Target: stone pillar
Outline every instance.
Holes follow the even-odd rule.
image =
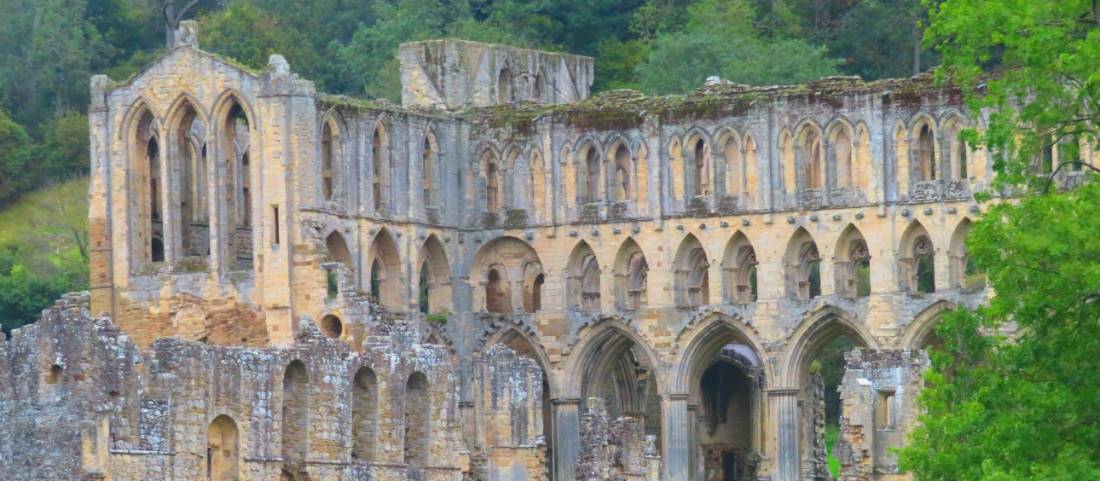
[[[477,445],[477,416],[474,401],[458,401],[458,407],[461,414],[462,424],[462,435],[465,448],[472,453]]]
[[[775,454],[776,464],[776,481],[797,481],[799,477],[799,461],[800,455],[798,434],[799,428],[798,397],[800,391],[796,388],[781,388],[768,391],[769,400],[776,424],[777,449]]]
[[[689,477],[691,451],[689,447],[691,436],[691,417],[688,411],[688,393],[673,393],[662,399],[663,423],[663,454],[665,461],[664,481],[687,481]]]
[[[108,123],[109,114],[106,99],[106,89],[111,79],[98,74],[90,80],[91,102],[88,113],[90,137],[90,153],[88,248],[90,269],[89,276],[91,300],[90,307],[92,316],[98,316],[105,313],[114,316],[113,301],[114,282],[111,210],[111,161],[109,155],[110,137]]]
[[[552,477],[553,481],[575,481],[576,468],[580,445],[579,416],[580,399],[576,398],[551,399],[554,430]]]
[[[687,409],[688,415],[688,446],[689,458],[688,462],[689,468],[688,475],[688,479],[693,480],[705,480],[705,468],[700,461],[701,457],[700,428],[701,418],[698,405],[688,405]]]

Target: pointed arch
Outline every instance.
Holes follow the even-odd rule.
[[[544,222],[549,219],[548,208],[551,204],[547,198],[547,188],[548,182],[545,174],[549,171],[544,164],[545,161],[540,150],[536,147],[532,147],[530,151],[530,170],[531,200],[531,215],[538,221]]]
[[[784,259],[788,297],[794,300],[808,301],[821,295],[821,279],[820,266],[821,258],[817,243],[805,228],[799,227],[792,236],[785,251]]]
[[[789,195],[795,195],[798,190],[798,171],[795,152],[795,141],[794,136],[788,129],[784,128],[779,133],[777,143],[782,166],[784,191]]]
[[[740,137],[733,129],[725,128],[717,137],[717,147],[721,154],[723,168],[718,170],[723,173],[717,190],[723,196],[739,197],[745,193],[747,184],[747,164],[744,159],[744,147]]]
[[[346,189],[344,185],[345,177],[344,173],[346,164],[344,152],[345,136],[346,129],[342,119],[336,111],[331,111],[323,117],[321,128],[320,156],[321,162],[321,191],[322,199],[328,201],[340,201],[345,195]]]
[[[451,270],[443,244],[436,235],[432,234],[424,241],[419,252],[418,277],[420,285],[418,300],[421,313],[432,313],[447,312],[452,309],[452,280]]]
[[[946,116],[942,123],[943,133],[942,145],[944,150],[942,157],[945,163],[944,170],[946,174],[944,179],[951,180],[966,180],[973,176],[971,162],[973,156],[971,150],[961,135],[964,129],[968,128],[968,123],[965,117],[957,113],[953,112]]]
[[[370,287],[370,294],[379,304],[390,310],[399,311],[404,309],[403,297],[402,293],[403,287],[400,256],[400,252],[392,233],[386,228],[381,228],[374,236],[370,243],[367,259],[367,265],[371,267],[369,271]]]
[[[207,136],[209,132],[209,124],[199,105],[189,93],[182,93],[169,109],[168,126],[170,134],[166,136],[167,160],[168,171],[171,175],[167,182],[171,187],[164,192],[171,193],[169,202],[172,207],[169,215],[173,228],[173,236],[169,248],[180,257],[204,256],[209,254],[209,202],[208,197]]]
[[[986,282],[986,275],[978,269],[970,255],[967,243],[969,234],[973,224],[969,218],[963,218],[957,225],[952,234],[948,251],[950,287],[960,289],[966,292],[974,292],[985,288]]]
[[[576,168],[576,190],[577,196],[576,200],[578,209],[582,209],[587,204],[599,202],[603,197],[601,167],[600,154],[601,150],[598,144],[593,139],[586,139],[580,142],[575,156]]]
[[[850,298],[860,298],[869,296],[871,291],[871,256],[866,239],[855,225],[849,224],[842,232],[838,240],[833,258],[835,263],[834,270],[836,292]]]
[[[841,117],[832,122],[828,129],[828,148],[827,158],[832,168],[825,170],[833,172],[831,185],[840,188],[849,188],[856,184],[854,161],[856,149],[854,144],[855,138],[851,125]]]
[[[744,199],[739,203],[743,208],[750,209],[758,208],[758,194],[760,191],[760,183],[758,146],[754,137],[746,132],[743,141],[743,147],[744,178],[743,182],[744,188],[740,197]]]
[[[354,269],[351,253],[343,236],[337,230],[333,230],[326,238],[325,242],[327,254],[326,260],[340,263],[350,271]]]
[[[806,120],[801,123],[800,127],[796,130],[795,147],[795,157],[797,177],[797,183],[800,189],[818,189],[826,187],[825,155],[821,130],[814,121]]]
[[[161,201],[160,197],[164,191],[161,173],[162,158],[161,123],[155,116],[144,99],[138,99],[127,114],[129,120],[126,131],[126,144],[129,158],[128,167],[129,186],[128,191],[128,208],[130,213],[131,251],[131,264],[135,269],[151,263],[164,262],[163,227]]]
[[[636,241],[631,237],[627,237],[620,246],[616,255],[614,268],[616,304],[618,309],[626,311],[636,310],[646,306],[648,301],[648,275],[649,267],[644,252]]]
[[[908,197],[912,175],[911,174],[909,147],[909,135],[902,120],[898,120],[894,126],[893,135],[893,150],[895,165],[895,178],[897,197],[899,199],[904,199]]]
[[[567,292],[570,308],[586,311],[600,311],[601,305],[600,266],[593,250],[586,241],[581,240],[576,244],[569,257],[567,276]]]
[[[384,214],[390,206],[390,189],[391,147],[386,118],[380,117],[375,120],[370,143],[370,166],[371,200],[375,214]]]
[[[421,200],[426,209],[438,208],[439,200],[437,193],[441,188],[440,177],[441,171],[439,142],[433,128],[429,126],[425,129],[420,158],[420,178]]]
[[[492,147],[486,147],[482,152],[480,159],[480,170],[482,191],[480,196],[483,202],[483,212],[489,213],[501,211],[503,204],[502,179],[503,177],[499,154]]]
[[[910,166],[913,180],[917,182],[937,180],[942,178],[941,171],[942,167],[938,150],[939,142],[937,136],[937,128],[934,119],[926,114],[919,114],[912,123],[910,134],[912,141],[910,148]]]
[[[565,362],[563,388],[565,396],[580,398],[583,404],[588,397],[603,397],[612,403],[607,407],[609,415],[617,417],[625,413],[647,413],[647,398],[658,393],[655,369],[659,360],[645,339],[633,329],[616,319],[604,318],[597,321],[594,327],[582,332],[582,337],[570,352]],[[659,424],[660,416],[648,416],[647,424],[654,421]]]
[[[957,307],[956,303],[946,300],[939,300],[921,310],[905,328],[900,338],[898,348],[913,350],[926,349],[931,345],[940,344],[935,331],[944,313]]]
[[[709,259],[700,241],[692,234],[688,234],[680,243],[675,258],[674,268],[676,284],[677,304],[686,307],[693,307],[709,304]]]
[[[899,272],[901,273],[902,290],[911,293],[931,293],[936,291],[935,254],[935,247],[927,230],[919,221],[914,220],[907,228],[902,236],[898,251]]]
[[[497,103],[503,105],[515,101],[514,92],[513,77],[512,73],[508,67],[504,66],[499,72],[497,76]]]
[[[214,107],[216,136],[220,141],[217,146],[218,155],[216,164],[217,178],[221,180],[217,190],[223,198],[225,216],[218,227],[221,232],[220,239],[225,242],[227,265],[233,270],[248,270],[253,266],[252,237],[254,204],[252,185],[253,168],[252,155],[259,149],[252,149],[257,130],[250,107],[234,92],[228,91]]]
[[[852,171],[853,187],[859,192],[870,196],[871,182],[871,175],[873,167],[873,162],[869,130],[864,122],[859,122],[856,127],[856,132],[852,165]]]
[[[609,183],[608,190],[608,197],[611,202],[618,202],[631,201],[635,195],[635,190],[637,189],[635,171],[634,159],[628,144],[625,140],[619,139],[613,142],[606,158],[608,165],[606,170]]]
[[[423,372],[415,371],[408,377],[405,387],[403,422],[404,427],[403,452],[403,462],[414,472],[427,468],[430,459],[431,437],[431,413],[432,407],[430,391],[431,387],[427,377]]]
[[[785,386],[804,386],[810,372],[810,363],[816,356],[820,349],[838,336],[844,336],[853,340],[858,347],[877,350],[879,345],[867,326],[850,313],[835,306],[825,306],[805,316],[795,330],[784,356]]]
[[[685,176],[687,175],[684,166],[682,146],[679,138],[674,135],[668,140],[668,158],[669,182],[668,186],[672,198],[676,200],[683,200],[685,197]]]
[[[694,198],[708,195],[713,191],[712,181],[713,164],[712,166],[709,136],[700,129],[693,129],[689,131],[685,147],[686,151],[684,171],[688,174],[684,183],[687,187],[685,198],[689,201]]]
[[[723,287],[723,297],[726,303],[748,304],[754,302],[758,299],[758,291],[757,262],[756,252],[752,244],[743,232],[737,231],[729,240],[724,251],[722,263]]]

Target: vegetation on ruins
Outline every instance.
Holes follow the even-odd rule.
[[[921,399],[926,412],[902,456],[903,465],[923,481],[1075,480],[1100,479],[1100,365],[1100,247],[1100,220],[1095,213],[1100,201],[1100,186],[1093,181],[1066,193],[1050,187],[1051,171],[1083,170],[1075,146],[1097,144],[1100,105],[1100,4],[1094,0],[1035,1],[1015,0],[949,0],[933,11],[930,41],[944,56],[945,68],[939,74],[965,87],[970,107],[993,111],[987,129],[969,134],[995,151],[1001,183],[1030,191],[1016,204],[996,204],[974,227],[968,238],[969,252],[979,268],[985,270],[995,294],[988,306],[974,311],[960,310],[946,316],[937,331],[942,348],[936,351]],[[1050,158],[1048,145],[1067,145],[1068,157]]]

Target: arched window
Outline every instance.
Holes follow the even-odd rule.
[[[629,310],[634,310],[646,305],[647,289],[648,265],[642,252],[634,252],[630,258],[627,265],[627,294],[625,308]]]
[[[252,269],[251,222],[252,215],[251,178],[250,122],[241,104],[234,102],[227,113],[222,126],[222,145],[224,190],[227,218],[225,224],[228,228],[226,239],[228,246],[228,257],[231,269],[240,270]]]
[[[207,207],[206,149],[205,138],[208,131],[191,102],[184,100],[174,117],[173,136],[169,138],[170,144],[168,151],[168,172],[175,176],[172,183],[178,188],[168,199],[177,213],[171,220],[174,221],[175,231],[169,250],[174,250],[184,257],[205,256],[209,254],[209,233]]]
[[[499,72],[497,86],[498,100],[498,104],[507,104],[512,102],[515,100],[513,96],[513,80],[512,75],[509,69],[505,68]]]
[[[691,181],[692,190],[690,197],[703,196],[709,194],[710,190],[706,143],[702,138],[696,138],[691,145],[692,151],[692,183]]]
[[[612,201],[629,201],[633,196],[633,188],[632,181],[633,167],[630,153],[624,144],[618,144],[614,151],[613,156],[614,163],[612,180],[613,184],[611,192],[612,196]]]
[[[482,156],[483,181],[485,186],[485,212],[497,212],[502,208],[500,187],[501,183],[500,179],[501,173],[497,156],[492,150],[487,150]]]
[[[387,168],[389,159],[388,135],[383,124],[379,122],[375,128],[371,143],[371,180],[373,204],[375,213],[384,213],[388,203],[388,193],[386,188],[388,180]]]
[[[324,200],[332,200],[335,194],[335,186],[334,151],[332,129],[329,122],[324,122],[322,130],[321,147],[322,192]]]
[[[206,472],[208,481],[237,481],[239,474],[238,468],[239,460],[239,439],[237,425],[230,417],[224,415],[216,417],[208,429],[208,444],[206,454],[207,463]]]
[[[426,314],[430,313],[431,306],[430,303],[430,293],[429,268],[427,262],[424,262],[419,269],[418,292],[418,304],[419,312]]]
[[[689,258],[687,292],[688,300],[688,304],[696,306],[701,305],[709,304],[709,264],[706,258],[706,255],[702,248],[696,248],[691,253]]]
[[[757,270],[757,260],[755,252],[752,246],[742,246],[737,254],[737,269],[735,278],[735,297],[736,301],[742,304],[746,304],[757,301],[758,297]]]
[[[282,434],[282,446],[283,458],[289,461],[301,462],[306,459],[308,446],[307,441],[309,436],[308,419],[310,396],[309,376],[305,366],[301,361],[295,360],[289,364],[285,371],[283,381]]]
[[[582,261],[580,284],[580,288],[581,300],[580,305],[581,309],[588,311],[596,311],[600,310],[600,273],[598,264],[594,255],[588,255]]]
[[[799,257],[799,272],[798,287],[802,300],[809,300],[821,296],[820,264],[820,256],[815,243],[809,243],[804,245]]]
[[[524,311],[530,313],[538,312],[541,308],[541,298],[542,288],[545,282],[545,276],[540,265],[534,262],[529,262],[524,267]]]
[[[151,252],[151,261],[155,263],[164,261],[164,247],[161,235],[163,228],[160,205],[161,181],[160,176],[159,147],[156,137],[150,137],[146,152],[148,179],[148,197],[149,203],[148,208],[150,213],[151,225],[149,229],[152,233],[150,246]]]
[[[916,241],[914,245],[913,252],[915,267],[913,285],[917,293],[931,293],[935,292],[935,278],[934,253],[931,241],[927,236],[921,236]]]
[[[935,151],[935,140],[933,130],[929,124],[925,123],[919,128],[917,139],[916,162],[916,174],[919,181],[937,180],[937,171]]]
[[[834,130],[834,135],[832,141],[832,152],[835,163],[836,171],[836,186],[840,188],[846,188],[850,187],[854,184],[852,162],[853,152],[852,139],[847,127],[843,125],[838,125]]]
[[[964,126],[961,119],[952,116],[944,125],[945,142],[947,146],[946,162],[948,163],[948,171],[951,180],[964,180],[968,179],[970,175],[969,168],[969,149],[961,135]]]
[[[870,255],[865,241],[861,239],[851,241],[848,254],[849,264],[849,273],[846,287],[846,291],[850,297],[866,297],[870,295]]]
[[[381,297],[381,286],[384,269],[381,259],[375,258],[371,264],[370,283],[370,292],[371,298],[378,302]]]
[[[545,79],[540,70],[535,78],[533,89],[533,100],[537,102],[545,102],[544,96],[546,91]]]
[[[353,381],[352,418],[352,458],[358,461],[369,462],[375,459],[375,447],[377,439],[378,413],[378,392],[377,379],[371,368],[363,367],[357,371]]]
[[[745,174],[744,164],[742,157],[741,149],[737,138],[731,134],[726,137],[723,147],[723,155],[726,169],[725,194],[732,196],[741,196],[744,190]]]
[[[597,149],[589,145],[584,154],[585,169],[584,167],[585,178],[581,182],[584,187],[583,191],[584,195],[581,204],[598,202],[600,199],[600,181],[601,179]]]
[[[811,126],[807,126],[802,129],[799,140],[800,140],[797,151],[801,153],[802,158],[800,163],[803,170],[802,178],[804,183],[804,188],[818,189],[824,187],[824,170],[823,153],[821,137],[816,128]]]
[[[436,153],[433,140],[435,139],[430,133],[425,136],[421,159],[421,181],[422,199],[425,207],[432,207],[436,206],[437,202],[435,194],[436,172]]]
[[[427,378],[422,372],[414,372],[408,379],[406,384],[404,418],[404,462],[409,468],[417,471],[426,467],[429,458],[431,425],[430,417],[431,411],[430,386]],[[422,479],[421,476],[414,476],[410,473],[409,479]]]
[[[503,269],[497,265],[488,270],[486,285],[485,284],[486,311],[493,313],[512,313],[511,298],[511,292],[509,284],[503,273]]]

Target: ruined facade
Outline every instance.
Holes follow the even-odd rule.
[[[914,400],[937,315],[949,306],[978,304],[988,293],[967,262],[966,231],[983,208],[972,197],[990,186],[992,170],[988,153],[967,147],[957,133],[984,121],[964,113],[958,91],[921,78],[873,82],[838,77],[798,86],[753,88],[716,81],[685,97],[648,97],[620,90],[588,97],[594,69],[590,58],[450,40],[401,45],[402,106],[320,94],[277,55],[259,72],[199,50],[196,25],[184,22],[174,49],[129,81],[92,78],[90,225],[92,291],[68,296],[0,346],[0,478],[12,480],[197,480],[219,481],[360,480],[824,480],[822,384],[812,361],[828,342],[842,335],[856,342],[840,392],[843,479],[902,479],[892,455],[914,420]]]

